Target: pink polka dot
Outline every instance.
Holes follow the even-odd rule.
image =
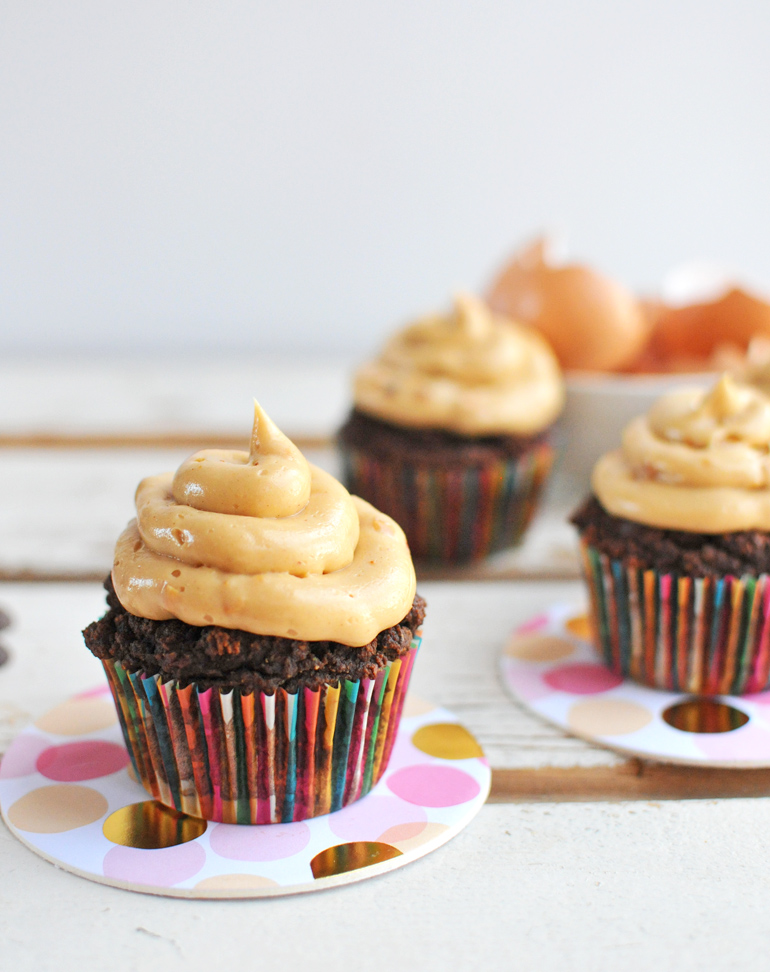
[[[689,734],[700,751],[711,760],[724,760],[730,762],[736,760],[767,762],[770,758],[770,733],[755,722],[751,722],[738,729],[723,733]]]
[[[46,778],[60,782],[75,782],[97,778],[114,773],[124,768],[129,762],[128,754],[124,746],[104,741],[85,741],[52,746],[44,750],[37,758],[36,769]]]
[[[423,808],[391,796],[368,795],[365,799],[356,802],[328,817],[329,826],[334,834],[346,841],[369,840],[378,840],[385,831],[400,824],[422,823],[428,820]]]
[[[404,766],[411,765],[422,762],[433,762],[433,757],[417,749],[412,743],[408,733],[400,733],[397,737],[392,751],[390,760],[388,764],[391,770]]]
[[[48,741],[32,734],[23,734],[14,741],[0,762],[0,778],[15,778],[30,775],[36,771],[36,762],[41,753],[49,747]]]
[[[422,765],[408,767],[400,770],[388,777],[387,784],[390,790],[402,799],[419,806],[430,807],[446,807],[460,804],[472,799],[480,792],[479,784],[468,774],[455,768],[438,765]]]
[[[515,692],[525,701],[535,701],[551,694],[552,690],[543,680],[539,672],[529,666],[525,667],[514,663],[507,666],[507,680]]]
[[[196,840],[186,843],[166,848],[147,850],[123,846],[114,847],[104,856],[103,871],[105,877],[134,884],[169,887],[191,878],[203,868],[206,860],[206,851]]]
[[[252,826],[217,824],[210,833],[210,845],[213,851],[223,858],[244,861],[265,862],[288,858],[301,852],[310,841],[310,829],[305,823],[296,822],[288,824],[275,824]]]
[[[75,695],[74,697],[80,699],[97,697],[111,694],[110,693],[109,684],[105,683],[98,686]]]
[[[549,619],[547,615],[543,614],[533,618],[514,629],[516,634],[520,634],[529,633],[540,630],[548,625]]]
[[[743,697],[745,701],[754,704],[762,706],[766,706],[770,705],[770,691],[764,691],[756,694],[749,694]]]
[[[612,672],[603,665],[590,663],[574,663],[560,666],[549,671],[544,677],[544,681],[555,690],[578,695],[588,695],[604,692],[621,685],[623,681],[622,677]]]

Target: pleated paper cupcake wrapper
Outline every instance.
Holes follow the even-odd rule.
[[[177,682],[126,671],[118,662],[104,662],[126,744],[136,775],[153,798],[176,810],[212,821],[249,824],[286,823],[333,812],[366,795],[384,773],[390,757],[420,639],[416,637],[408,654],[386,665],[374,679],[346,680],[314,690],[304,688],[293,694],[279,689],[272,695],[199,688],[193,684],[180,688]]]
[[[582,549],[584,571],[590,592],[592,623],[607,666],[619,674],[657,688],[703,694],[748,694],[765,690],[770,682],[770,574],[697,578],[639,568],[611,558],[583,542]]]
[[[481,559],[496,551],[517,545],[521,540],[535,512],[543,488],[553,464],[554,450],[550,442],[542,441],[518,457],[475,466],[443,467],[382,458],[342,444],[346,482],[349,490],[396,520],[405,532],[414,558],[425,561],[462,563]]]

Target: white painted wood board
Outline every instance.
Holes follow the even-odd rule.
[[[0,362],[0,436],[50,435],[69,436],[105,435],[112,436],[203,434],[249,436],[252,416],[252,398],[258,398],[267,412],[288,435],[329,436],[342,422],[350,404],[350,379],[355,359],[335,356],[216,355],[191,358],[171,353],[164,355],[63,358],[9,357]]]
[[[134,512],[133,499],[136,486],[143,477],[175,468],[193,449],[185,448],[0,448],[0,571],[6,575],[22,573],[83,577],[105,574],[111,566],[115,540]],[[521,548],[495,556],[483,568],[490,577],[513,569],[524,574],[578,574],[577,541],[575,531],[567,522],[571,498],[558,496],[545,502]],[[339,457],[332,447],[303,450],[309,459],[338,476],[340,469]]]
[[[512,702],[503,690],[497,676],[496,657],[512,628],[554,600],[581,602],[582,590],[579,583],[496,582],[432,582],[419,585],[428,602],[425,635],[412,682],[414,692],[452,710],[480,741],[493,768],[583,767],[619,765],[621,758],[569,736],[539,720]],[[0,634],[0,641],[12,652],[12,660],[0,669],[0,746],[26,718],[37,717],[68,696],[100,682],[102,668],[83,645],[80,630],[104,612],[104,593],[98,583],[0,583],[0,606],[12,616],[13,625]]]
[[[467,831],[425,859],[392,874],[347,888],[291,899],[255,902],[189,902],[151,898],[93,884],[58,870],[29,852],[0,825],[0,968],[21,972],[65,972],[107,968],[120,972],[158,967],[185,972],[258,963],[260,968],[333,970],[345,965],[369,970],[534,969],[583,972],[762,968],[770,941],[765,912],[767,875],[765,837],[770,821],[770,799],[744,800],[486,805]],[[509,629],[554,599],[580,601],[579,583],[433,583],[420,585],[430,604],[424,644],[415,672],[414,690],[454,709],[484,744],[493,767],[612,765],[617,758],[544,726],[511,704],[496,681],[494,660]],[[12,616],[13,624],[0,638],[13,652],[13,662],[0,669],[0,740],[12,733],[9,704],[14,706],[16,727],[69,694],[98,680],[101,668],[82,645],[79,629],[103,610],[99,584],[0,584],[0,603]]]
[[[740,972],[765,968],[768,949],[766,834],[770,825],[770,799],[611,804],[487,805],[464,832],[428,857],[383,877],[319,894],[260,901],[203,902],[160,899],[96,885],[59,870],[28,851],[0,824],[0,936],[3,968],[17,972],[81,972],[85,970],[191,972],[236,968],[334,971],[344,967],[375,972],[445,972],[451,970],[574,972],[698,972],[710,968]]]

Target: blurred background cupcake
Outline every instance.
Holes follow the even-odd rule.
[[[612,670],[654,687],[710,694],[743,694],[764,690],[770,681],[770,398],[757,389],[724,376],[709,390],[686,388],[664,395],[647,413],[630,423],[623,434],[622,448],[604,455],[593,470],[592,493],[571,519],[580,531],[584,570],[591,597],[591,616],[596,640]]]
[[[519,543],[533,515],[554,459],[552,427],[563,407],[564,387],[558,362],[545,338],[531,329],[495,315],[483,301],[469,294],[458,294],[451,313],[424,317],[393,336],[378,358],[360,368],[354,379],[354,409],[339,434],[347,487],[393,517],[405,530],[414,558],[424,561],[458,563],[476,560]]]

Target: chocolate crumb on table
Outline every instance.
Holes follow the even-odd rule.
[[[7,613],[0,609],[0,631],[10,626],[11,620]],[[7,649],[0,643],[0,667],[9,661],[10,655]]]

